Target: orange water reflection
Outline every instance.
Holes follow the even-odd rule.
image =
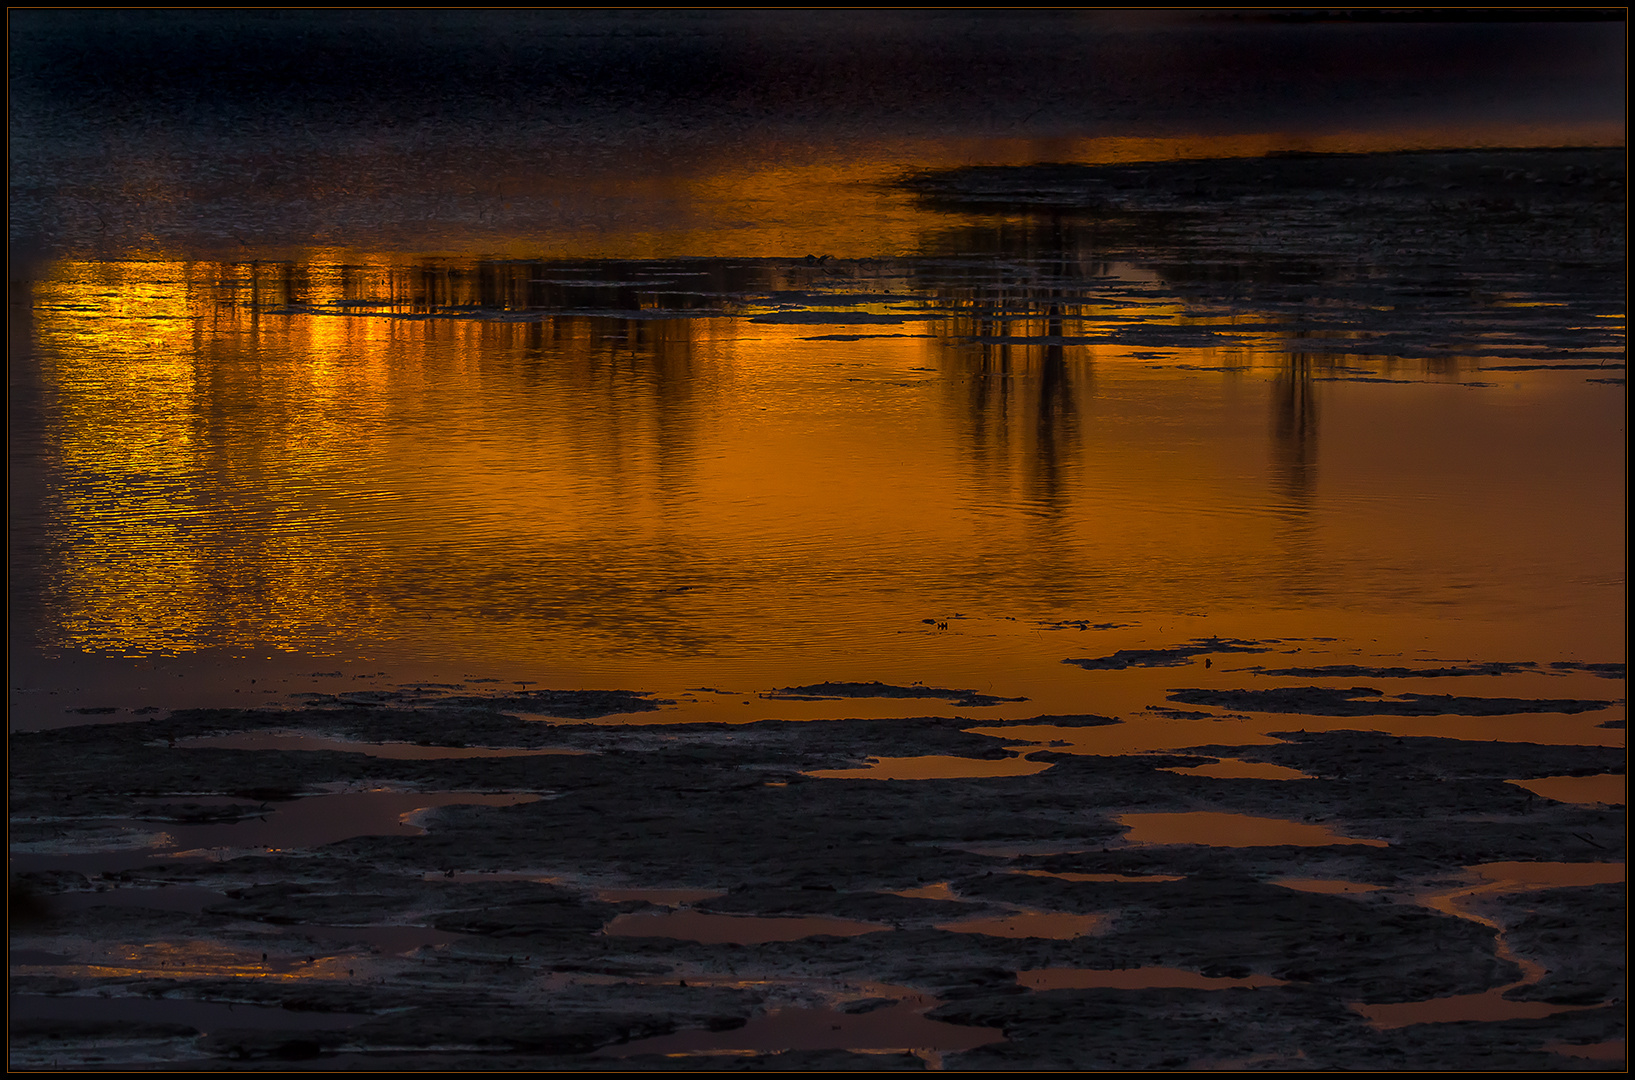
[[[40,444],[13,472],[50,493],[17,528],[40,539],[21,631],[48,647],[137,658],[222,651],[239,661],[305,653],[550,679],[552,685],[741,686],[748,692],[827,679],[923,681],[1031,699],[978,716],[1143,709],[1179,683],[1174,671],[1080,672],[1059,663],[1088,649],[1171,644],[1197,632],[1316,632],[1354,662],[1359,640],[1391,634],[1376,650],[1606,660],[1622,655],[1622,504],[1604,493],[1623,490],[1620,398],[1582,380],[1522,372],[1504,389],[1461,386],[1480,358],[1435,362],[1436,382],[1385,386],[1320,380],[1367,357],[1289,355],[1281,331],[1246,311],[1229,316],[1244,333],[1231,347],[1164,346],[1156,355],[1101,333],[1132,325],[1184,328],[1193,317],[1151,270],[1096,263],[1086,247],[1071,271],[1095,286],[1068,297],[1033,269],[1011,284],[915,262],[681,261],[665,264],[349,259],[333,249],[293,263],[69,263],[36,286],[34,348],[41,383]],[[1286,721],[1152,721],[1067,734],[1072,752],[1266,742]],[[1382,719],[1396,733],[1618,742],[1599,716]],[[713,719],[902,713],[900,704],[771,702],[683,701]],[[1134,627],[1085,642],[1039,629],[1066,618]],[[1516,505],[1552,508],[1516,522]]]
[[[1584,776],[1570,775],[1507,781],[1546,799],[1565,803],[1614,806],[1627,804],[1627,777],[1621,774],[1596,774]]]
[[[1381,890],[1383,886],[1337,879],[1275,878],[1271,883],[1298,891],[1327,895],[1342,895],[1365,894]]]
[[[1181,813],[1139,813],[1119,815],[1114,820],[1127,828],[1126,842],[1138,844],[1196,844],[1221,847],[1362,845],[1376,847],[1388,847],[1387,841],[1346,836],[1325,825],[1232,813],[1198,811]]]

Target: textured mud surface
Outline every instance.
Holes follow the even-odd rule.
[[[562,721],[523,720],[495,708],[325,704],[287,711],[194,710],[140,721],[12,735],[12,1065],[384,1068],[736,1068],[1621,1067],[1551,1051],[1623,1038],[1624,1002],[1623,809],[1537,799],[1507,779],[1623,770],[1622,749],[1473,742],[1348,732],[1286,734],[1274,745],[1117,757],[1077,756],[964,730],[983,721],[953,718],[602,727],[573,720],[594,703],[561,700]],[[578,755],[399,760],[352,752],[194,748],[179,739],[276,728],[353,739],[582,750]],[[1195,813],[1321,826],[1341,840],[1313,845],[1131,842],[1133,817]],[[1050,767],[1030,776],[898,781],[812,779],[807,773],[887,756],[1028,757]],[[348,823],[357,835],[315,846],[265,837],[318,798],[390,790],[434,809]],[[1475,995],[1518,983],[1505,1000],[1536,1003],[1537,1016],[1378,1028],[1357,1007]],[[1478,889],[1487,881],[1467,867],[1535,861],[1576,864],[1600,884]],[[1165,771],[1232,754],[1299,769],[1313,780],[1224,780]],[[1026,989],[1019,972],[1149,971],[1147,988]],[[1491,924],[1439,910],[1425,898],[1469,885]],[[1040,717],[1031,724],[1109,725],[1111,717]],[[1221,986],[1175,985],[1175,969]]]

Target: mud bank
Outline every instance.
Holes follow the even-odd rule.
[[[1622,1068],[1601,1050],[1624,1035],[1624,843],[1624,808],[1550,801],[1509,781],[1624,770],[1623,749],[1395,737],[1359,732],[1281,733],[1278,744],[1121,757],[1056,753],[1046,744],[965,730],[983,722],[960,717],[611,727],[575,721],[590,705],[562,699],[560,721],[523,720],[494,708],[332,704],[289,710],[210,710],[12,735],[11,1066],[414,1068]],[[904,780],[817,778],[884,759],[1026,760],[1035,773]],[[1176,771],[1232,757],[1283,767],[1294,780],[1226,778]],[[428,757],[376,756],[369,745],[420,744]],[[1105,717],[1041,717],[1018,726],[1103,724]],[[222,736],[286,733],[233,750]],[[1396,1006],[1385,1024],[1367,1010]]]

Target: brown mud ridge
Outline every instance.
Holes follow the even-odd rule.
[[[1344,732],[1282,734],[1283,743],[1139,756],[1077,756],[964,730],[989,721],[957,717],[631,726],[522,720],[496,707],[338,704],[281,711],[191,710],[152,719],[11,735],[11,1066],[383,1069],[868,1068],[1622,1068],[1606,1049],[1625,1033],[1624,809],[1540,799],[1508,780],[1624,770],[1622,748],[1529,745]],[[336,740],[578,750],[584,753],[421,759],[322,750],[232,749],[187,740],[294,728]],[[1028,757],[1050,767],[1030,775],[902,781],[812,779],[807,773],[903,756]],[[1363,1008],[1493,997],[1500,1012],[1431,1023],[1372,1023]],[[1298,770],[1310,780],[1221,779],[1172,772],[1231,754]],[[1465,888],[1470,915],[1426,900]],[[1495,889],[1492,866],[1538,866]],[[1065,726],[1117,722],[1084,715],[1024,721]],[[1182,836],[1138,843],[1155,821]],[[1228,841],[1206,834],[1221,823],[1251,831]],[[1260,844],[1252,832],[1269,822],[1282,831]]]

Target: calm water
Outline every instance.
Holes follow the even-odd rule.
[[[996,294],[992,257],[871,263],[711,260],[605,264],[311,261],[299,263],[65,262],[32,287],[37,382],[13,466],[28,497],[13,521],[21,629],[46,654],[158,658],[219,655],[249,674],[282,658],[331,658],[372,674],[500,677],[552,685],[626,685],[671,696],[700,685],[747,693],[832,679],[916,681],[1034,699],[1016,710],[1107,708],[1083,698],[1093,676],[1060,660],[1207,636],[1336,638],[1303,646],[1341,656],[1603,661],[1623,657],[1624,390],[1583,370],[1487,371],[1514,357],[1405,361],[1338,353],[1296,353],[1266,317],[1244,310],[1229,348],[1053,343],[1197,321],[1163,280],[1130,263],[1087,266],[1052,324],[1023,265],[1008,297]]]
[[[1412,659],[1613,662],[1625,653],[1625,411],[1621,243],[1569,201],[1514,218],[1492,192],[1466,198],[1497,261],[1460,263],[1469,220],[1432,237],[1388,207],[1399,185],[1454,201],[1417,173],[1371,177],[1368,213],[1265,206],[1262,229],[1173,222],[1205,189],[1172,184],[1143,222],[904,190],[904,173],[960,166],[1246,156],[1272,152],[1620,141],[1621,24],[1554,25],[1517,109],[1468,93],[1383,93],[1427,41],[1402,27],[1277,29],[1264,48],[1388,57],[1323,87],[1327,107],[1282,108],[1297,87],[1265,84],[1227,109],[1205,80],[1156,75],[1143,98],[1083,85],[1088,112],[1045,100],[1028,63],[1063,27],[999,23],[1011,82],[978,119],[921,55],[912,93],[875,100],[867,56],[829,98],[756,89],[749,123],[719,86],[644,111],[635,74],[602,94],[507,112],[439,66],[423,100],[397,84],[361,105],[320,79],[291,95],[177,87],[141,64],[90,79],[98,39],[40,16],[19,29],[12,119],[11,608],[14,722],[62,722],[62,707],[240,703],[337,678],[480,680],[654,690],[700,718],[927,712],[939,701],[760,702],[755,693],[830,679],[917,683],[1029,698],[981,714],[1138,710],[1169,685],[1208,685],[1197,671],[1088,672],[1060,661],[1207,637],[1278,638],[1312,664]],[[1083,38],[1112,57],[1188,56],[1204,70],[1223,30],[1118,23]],[[642,31],[739,56],[743,26],[675,17]],[[1618,696],[1589,676],[1519,675],[1510,692]],[[1465,47],[1514,51],[1516,29],[1447,30]],[[584,23],[591,56],[625,48],[625,29]],[[763,75],[806,46],[762,34]],[[1607,739],[1600,715],[1541,738]],[[910,47],[888,18],[863,52]],[[449,48],[511,30],[477,20]],[[1526,251],[1565,236],[1546,267]],[[1592,184],[1574,164],[1549,185]],[[1492,166],[1525,188],[1532,171]]]

